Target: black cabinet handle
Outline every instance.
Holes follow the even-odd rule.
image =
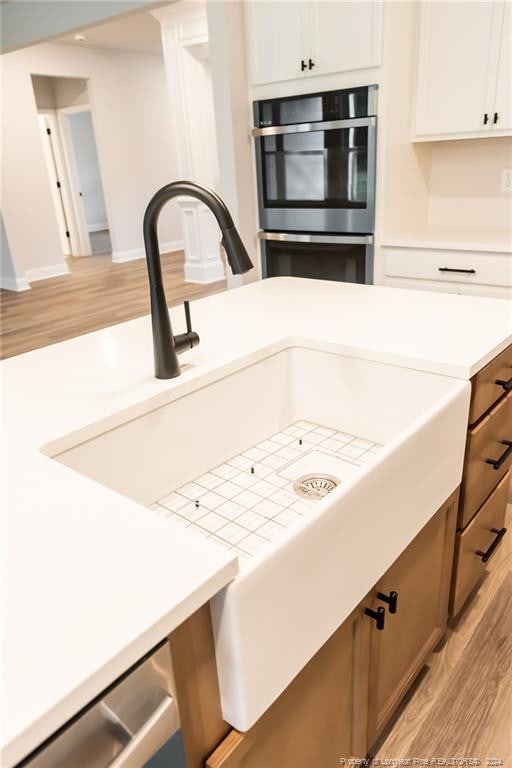
[[[314,61],[310,58],[309,58],[308,62],[308,66],[309,70],[311,70],[313,69],[315,65]]]
[[[385,624],[385,609],[382,607],[378,607],[376,611],[368,608],[364,608],[364,614],[375,620],[377,630],[381,631],[384,630]]]
[[[495,380],[495,384],[502,387],[506,393],[512,390],[512,377],[507,380],[503,380],[499,379]]]
[[[476,274],[476,270],[474,269],[453,268],[445,267],[439,267],[438,270],[440,272],[462,273],[467,274]]]
[[[512,441],[508,440],[502,440],[499,442],[503,445],[507,446],[505,450],[499,458],[495,460],[489,458],[485,460],[487,464],[490,464],[495,470],[499,470],[503,464],[508,458],[512,453]]]
[[[397,614],[397,607],[398,593],[395,591],[390,591],[388,595],[381,592],[377,593],[377,598],[385,602],[389,605],[389,610],[388,608],[390,614]]]
[[[484,113],[483,124],[485,125],[487,124],[489,120],[489,116],[488,113]]]
[[[495,111],[493,118],[493,124],[497,124],[499,117],[498,113],[496,112]]]
[[[307,69],[307,65],[305,61],[303,60],[301,60],[301,71],[305,71]]]
[[[488,549],[484,553],[480,550],[476,550],[475,554],[481,557],[482,561],[485,563],[487,563],[493,554],[502,539],[508,530],[504,527],[500,528],[502,529],[491,528],[492,533],[496,534],[494,539]]]

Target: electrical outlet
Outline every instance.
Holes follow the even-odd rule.
[[[506,193],[511,194],[512,192],[512,168],[504,169],[502,171],[501,189],[502,193]]]

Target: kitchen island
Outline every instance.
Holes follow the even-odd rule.
[[[191,313],[202,344],[181,357],[182,377],[167,382],[153,379],[150,318],[143,318],[13,358],[2,363],[4,395],[5,533],[8,550],[5,559],[5,666],[3,691],[6,698],[2,764],[14,766],[131,666],[235,578],[239,567],[235,554],[200,537],[60,463],[54,457],[168,403],[177,390],[193,393],[196,380],[291,337],[334,346],[341,356],[468,381],[512,343],[512,305],[507,301],[278,277],[194,302]],[[184,320],[180,308],[171,311],[174,330],[181,331]],[[206,423],[191,425],[199,440]],[[180,434],[168,437],[179,449]]]

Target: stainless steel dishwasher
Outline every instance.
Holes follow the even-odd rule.
[[[173,676],[169,644],[165,642],[145,657],[76,716],[46,743],[20,764],[20,768],[97,768],[137,768],[166,765],[170,768],[183,768],[182,745],[176,744],[179,728],[178,708],[173,692]]]

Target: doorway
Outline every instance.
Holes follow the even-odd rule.
[[[40,76],[32,75],[32,79],[38,112],[38,118],[52,194],[52,198],[63,254],[67,256],[86,256],[112,253],[111,240],[93,124],[86,79]]]

